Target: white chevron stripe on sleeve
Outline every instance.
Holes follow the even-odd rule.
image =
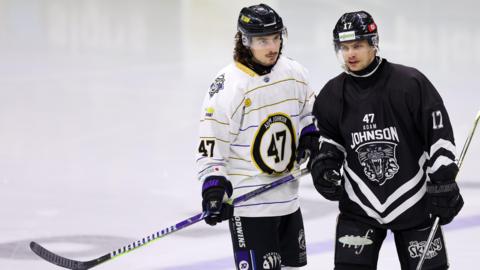
[[[320,136],[319,140],[320,146],[319,148],[321,148],[321,146],[322,142],[326,142],[331,144],[335,146],[346,155],[346,151],[344,147],[340,144],[331,139],[325,138],[327,137]]]
[[[445,149],[449,151],[456,157],[456,149],[455,145],[451,142],[447,140],[443,139],[438,139],[430,148],[429,157],[431,157],[440,149]]]
[[[427,172],[428,174],[432,174],[436,172],[441,166],[447,166],[455,162],[451,159],[445,156],[439,156],[435,161],[433,165],[433,166],[427,168]]]

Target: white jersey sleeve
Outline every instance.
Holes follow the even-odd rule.
[[[304,83],[303,85],[305,94],[303,104],[301,109],[299,119],[300,117],[300,135],[305,127],[311,126],[314,122],[314,118],[312,114],[313,106],[316,97],[315,92],[310,86],[308,79],[309,75],[308,70],[296,62],[293,62],[296,68],[294,69],[298,71],[298,75]]]
[[[241,112],[237,111],[242,109],[242,104],[243,96],[236,89],[235,83],[237,83],[231,71],[231,66],[228,66],[221,71],[217,75],[204,99],[200,119],[200,127],[199,142],[197,156],[198,178],[203,181],[207,177],[211,175],[218,175],[227,177],[227,165],[229,161],[230,151],[230,145],[237,135],[241,119]]]

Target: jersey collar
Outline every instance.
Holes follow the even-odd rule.
[[[247,74],[252,77],[259,76],[257,73],[248,67],[239,62],[235,62],[235,64],[237,67],[238,68]]]

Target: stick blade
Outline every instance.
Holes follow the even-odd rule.
[[[56,254],[50,251],[43,247],[39,244],[33,241],[30,243],[30,247],[33,252],[43,259],[49,262],[64,268],[75,270],[84,270],[88,269],[84,262],[69,259]]]

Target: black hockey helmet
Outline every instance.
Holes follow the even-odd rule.
[[[271,7],[265,4],[260,4],[242,8],[239,15],[237,28],[240,33],[244,36],[252,37],[253,36],[261,36],[284,32],[285,28],[282,19]]]
[[[374,21],[372,16],[368,13],[364,11],[357,11],[343,14],[337,22],[333,31],[333,39],[336,50],[340,43],[345,41],[362,40],[367,40],[370,45],[378,48],[378,34],[377,27]]]

